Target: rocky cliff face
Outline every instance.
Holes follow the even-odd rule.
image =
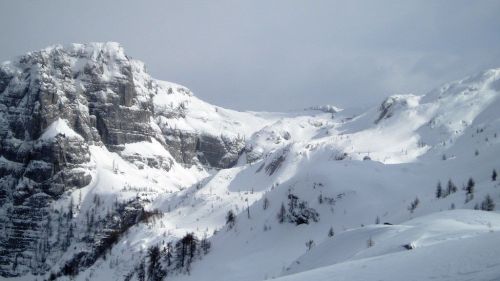
[[[174,161],[186,165],[200,164],[218,168],[229,167],[235,163],[244,146],[243,139],[190,131],[186,132],[167,126],[170,121],[184,119],[190,110],[184,105],[168,111],[155,110],[154,96],[160,93],[190,96],[190,91],[182,87],[165,85],[151,78],[145,71],[143,64],[126,56],[117,43],[94,43],[85,45],[75,44],[67,47],[57,46],[30,53],[1,65],[0,70],[0,177],[0,276],[14,276],[30,272],[45,272],[48,268],[45,261],[38,256],[45,225],[50,224],[51,204],[67,191],[80,188],[91,184],[93,165],[88,145],[105,146],[108,150],[121,153],[127,143],[150,142],[154,139],[166,148],[174,159],[153,156],[142,160],[147,165],[169,170]],[[138,156],[122,155],[130,161],[136,161]]]

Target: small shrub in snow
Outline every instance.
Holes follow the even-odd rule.
[[[404,248],[408,250],[410,250],[415,249],[415,245],[413,243],[410,243],[403,245]]]
[[[491,179],[492,177],[492,181],[496,181],[497,175],[497,173],[495,169],[493,169]]]
[[[334,231],[333,227],[330,227],[329,231],[328,232],[328,237],[333,237],[334,235]]]
[[[226,224],[229,230],[233,228],[236,222],[236,217],[233,211],[231,210],[229,210],[226,216]]]
[[[334,158],[336,161],[341,161],[347,158],[348,156],[348,154],[344,152],[344,153],[336,155]]]
[[[450,178],[447,184],[447,187],[446,196],[452,193],[453,193],[457,192],[458,188],[456,186],[452,181]]]
[[[330,205],[335,205],[336,199],[332,197],[330,197],[324,196],[323,198],[323,202],[324,202]],[[341,198],[340,196],[339,200]]]
[[[263,203],[263,209],[266,210],[268,209],[270,203],[269,202],[268,198],[266,198],[268,197],[264,198]]]
[[[280,224],[286,221],[291,223],[295,223],[297,225],[304,224],[308,224],[311,220],[315,222],[319,221],[319,213],[313,208],[308,207],[308,202],[301,200],[295,195],[290,193],[288,196],[288,211],[285,207],[284,203],[282,203],[277,215],[277,218]]]
[[[57,279],[57,275],[53,272],[51,272],[48,279],[49,281],[56,280]]]
[[[367,241],[367,247],[369,248],[375,245],[375,244],[374,240],[370,237]]]
[[[286,209],[283,203],[282,203],[279,211],[277,215],[278,221],[280,223],[284,223],[286,218]]]
[[[305,244],[308,251],[312,249],[313,246],[314,248],[314,241],[312,240],[310,240],[305,243]]]
[[[494,211],[495,209],[495,204],[493,200],[489,194],[487,194],[485,198],[481,204],[481,210],[488,211]]]
[[[287,216],[289,221],[297,225],[304,224],[308,224],[310,220],[317,222],[319,219],[319,213],[314,209],[309,207],[307,202],[299,199],[296,195],[290,193],[288,196],[288,212]]]
[[[420,201],[419,200],[417,196],[411,203],[409,207],[408,208],[408,209],[410,212],[411,213],[415,212],[414,211],[418,206]]]

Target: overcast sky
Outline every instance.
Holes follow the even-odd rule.
[[[5,61],[17,55],[58,43],[101,41],[119,41],[129,56],[144,61],[148,70],[153,77],[182,84],[189,88],[200,98],[221,106],[242,110],[283,110],[304,108],[312,105],[329,104],[345,107],[378,105],[387,95],[409,93],[422,94],[442,83],[461,78],[487,68],[500,67],[500,1],[309,1],[237,0],[219,1],[122,1],[40,1],[0,0],[0,60]]]

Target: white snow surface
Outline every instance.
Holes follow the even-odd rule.
[[[470,280],[495,280],[498,276],[498,272],[500,268],[500,259],[497,255],[497,249],[493,246],[499,242],[500,214],[466,210],[455,210],[436,213],[411,220],[400,225],[373,225],[346,231],[331,239],[327,239],[295,261],[287,270],[287,274],[292,274],[276,280],[330,280],[333,276],[338,280]],[[374,245],[368,248],[365,242],[372,238]],[[409,245],[414,249],[408,250],[402,246]]]
[[[491,280],[500,277],[500,262],[495,245],[499,244],[500,217],[497,213],[471,210],[489,194],[497,203],[500,196],[499,183],[491,181],[491,170],[500,168],[500,141],[499,88],[500,70],[489,70],[478,76],[451,83],[425,96],[403,95],[392,97],[388,115],[376,122],[382,113],[378,107],[356,113],[346,110],[333,114],[317,110],[283,113],[236,112],[207,104],[193,96],[187,89],[174,84],[159,82],[164,91],[155,97],[156,110],[167,110],[185,102],[186,118],[165,118],[158,123],[189,131],[246,136],[248,150],[234,168],[218,170],[195,167],[187,168],[177,164],[168,172],[153,169],[139,170],[113,153],[101,153],[95,160],[98,166],[98,182],[93,184],[92,192],[109,192],[109,184],[116,190],[125,187],[147,186],[150,191],[140,194],[152,200],[149,207],[166,213],[158,221],[133,227],[113,250],[109,258],[119,264],[111,268],[108,261],[99,261],[76,278],[118,279],[130,271],[144,254],[148,246],[174,240],[188,232],[210,237],[212,248],[210,253],[194,263],[190,275],[175,274],[167,280],[262,280],[274,278],[283,280]],[[289,192],[296,195],[319,213],[320,221],[297,226],[291,223],[278,224],[276,216],[282,203],[286,205]],[[162,154],[159,143],[126,145],[126,151],[148,154]],[[449,178],[458,186],[458,192],[441,199],[435,198],[435,188],[439,180],[445,188]],[[462,189],[470,176],[476,183],[474,199],[465,203],[465,193]],[[230,209],[238,213],[236,227],[230,230],[224,226],[226,214]],[[281,155],[285,160],[272,175],[265,168]],[[109,171],[112,159],[119,162],[120,172],[118,176]],[[407,208],[417,196],[421,202],[412,214]],[[135,191],[121,191],[120,196],[137,196]],[[308,251],[304,243],[313,239],[315,247]],[[377,218],[395,225],[373,224]],[[269,199],[269,209],[262,209],[264,198]],[[336,232],[334,237],[326,236],[330,227]],[[373,247],[366,247],[369,238],[375,242]],[[331,203],[319,203],[319,195]],[[403,249],[404,244],[412,245],[412,250]]]
[[[77,138],[83,140],[83,138],[77,133],[67,124],[67,120],[59,118],[55,121],[45,129],[44,133],[40,136],[39,140],[47,140],[52,139],[59,135],[62,135],[69,138]]]
[[[134,143],[129,143],[124,145],[124,150],[120,153],[123,155],[130,155],[151,156],[149,157],[160,156],[165,157],[171,159],[172,157],[170,153],[155,139],[152,139],[151,143],[146,141]]]
[[[155,80],[147,75],[141,62],[132,61],[136,89],[141,98],[147,98],[149,90],[145,86],[149,80],[155,92],[152,98],[156,117],[151,121],[158,132],[165,127],[185,131],[245,138],[247,146],[234,168],[214,169],[198,165],[188,167],[176,162],[165,148],[160,135],[147,142],[126,144],[122,152],[124,156],[162,157],[173,162],[170,170],[138,166],[102,146],[90,145],[91,161],[87,166],[93,180],[87,187],[69,192],[55,203],[54,210],[67,205],[69,201],[80,202],[74,218],[78,223],[75,233],[83,232],[86,210],[92,208],[94,195],[98,194],[105,199],[98,212],[102,214],[117,200],[140,198],[148,210],[156,209],[165,214],[161,218],[133,226],[113,248],[105,260],[101,259],[75,277],[76,280],[122,280],[145,256],[147,247],[175,240],[192,231],[199,237],[208,236],[212,244],[211,252],[195,261],[190,274],[171,274],[166,280],[294,280],[500,280],[500,213],[473,210],[489,194],[500,209],[500,184],[491,179],[492,169],[500,170],[500,69],[493,69],[443,86],[426,95],[399,95],[388,98],[383,104],[364,111],[344,110],[329,106],[287,113],[239,112],[208,104],[195,97],[188,88],[172,83]],[[318,212],[320,221],[307,224],[279,223],[277,217],[281,204],[287,205],[287,197],[291,192]],[[73,44],[74,52],[87,52],[92,56],[95,49],[104,49],[112,61],[127,59],[119,45],[113,42],[93,46]],[[61,133],[69,137],[79,137],[62,118],[47,127],[41,138],[50,139]],[[439,181],[445,189],[449,179],[457,185],[459,191],[439,200],[434,192]],[[466,203],[464,187],[470,177],[476,182],[474,198]],[[225,225],[225,216],[230,209],[237,214],[235,228],[229,229]],[[407,207],[417,196],[421,202],[412,213]],[[103,77],[118,75],[111,65]],[[79,69],[88,62],[74,61],[72,66]],[[66,259],[79,250],[76,246],[65,254]],[[304,243],[313,240],[314,245],[309,251]],[[330,228],[334,228],[334,237],[326,236]],[[263,208],[264,197],[270,202],[268,208]],[[1,157],[0,165],[11,165]],[[19,280],[32,280],[34,276],[25,276]],[[412,245],[412,251],[402,247],[407,244]],[[369,238],[375,243],[367,248]],[[271,173],[273,162],[278,168]],[[382,224],[374,224],[378,217]]]

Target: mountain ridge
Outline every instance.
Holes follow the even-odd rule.
[[[135,269],[146,256],[145,248],[180,239],[189,231],[212,242],[212,248],[207,255],[196,259],[188,275],[164,266],[174,280],[201,280],[205,277],[220,280],[256,280],[287,275],[287,268],[303,255],[309,255],[310,246],[304,247],[305,242],[324,243],[329,228],[335,226],[337,232],[373,223],[377,218],[399,224],[417,216],[427,215],[448,208],[472,209],[489,194],[498,202],[497,183],[491,181],[489,174],[498,166],[500,117],[496,111],[500,102],[500,69],[493,69],[445,85],[423,96],[395,95],[365,112],[357,114],[331,106],[320,106],[289,113],[239,112],[205,103],[183,86],[154,79],[146,71],[143,63],[129,58],[118,43],[89,43],[63,46],[57,45],[21,56],[0,66],[0,203],[0,253],[0,275],[6,277],[55,276],[62,279],[72,276],[79,280],[136,278]],[[435,199],[434,190],[438,181],[466,185],[469,177],[476,180],[476,198],[461,190]],[[235,212],[235,229],[225,225],[228,211]],[[372,228],[357,230],[365,236],[373,235]],[[285,206],[285,216],[278,222],[281,205]],[[416,197],[420,200],[412,210],[408,209]],[[122,254],[131,252],[136,256],[127,260]],[[264,257],[277,252],[275,261]],[[490,222],[496,226],[497,218],[492,214]],[[226,271],[224,264],[232,264],[231,269]]]

